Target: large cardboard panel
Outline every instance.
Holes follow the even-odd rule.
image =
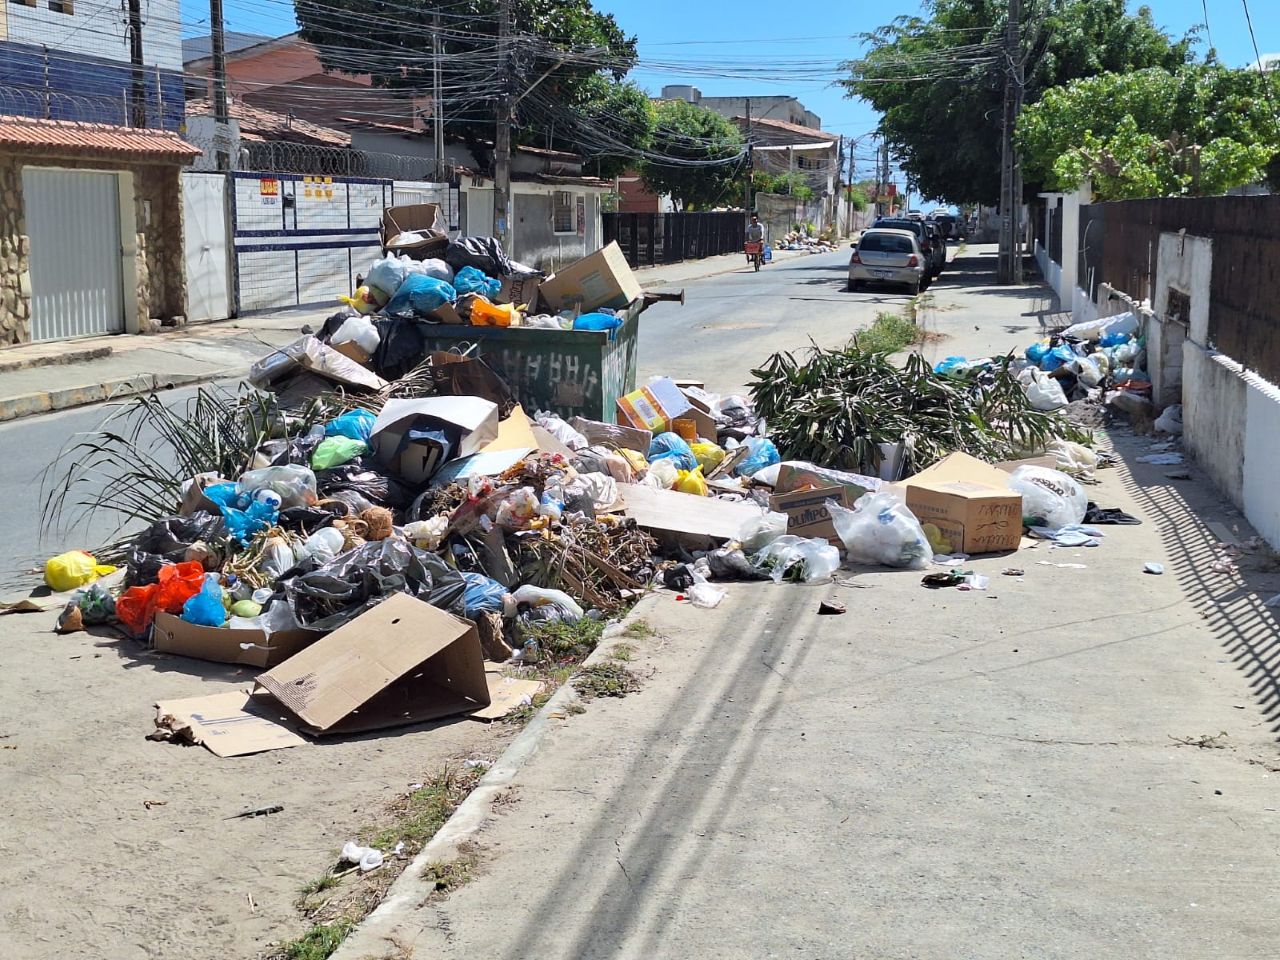
[[[177,738],[204,745],[217,756],[227,758],[302,745],[308,742],[294,730],[278,706],[268,698],[252,696],[247,690],[237,690],[192,698],[156,702],[156,726],[173,732]]]
[[[780,465],[776,484],[774,489],[776,493],[785,494],[812,488],[836,486],[844,488],[853,503],[866,493],[879,490],[883,483],[879,479],[822,467],[810,466],[795,462],[784,462]]]
[[[474,625],[406,594],[396,594],[258,678],[259,685],[302,721],[306,730],[319,735],[365,731],[415,723],[481,709],[490,702],[479,638]]]
[[[485,662],[485,675],[490,697],[490,704],[469,714],[470,718],[487,722],[503,718],[510,712],[526,703],[543,690],[544,685],[542,681],[513,678],[502,674],[503,665],[492,662]]]
[[[643,295],[643,290],[616,242],[611,242],[608,246],[576,262],[543,281],[539,293],[541,299],[552,312],[575,306],[585,313],[604,307],[622,309]]]
[[[761,515],[761,508],[752,502],[733,502],[633,484],[618,484],[619,490],[625,502],[624,514],[634,519],[640,527],[656,533],[716,541],[724,541],[736,538],[746,522]]]
[[[613,447],[631,449],[647,456],[652,441],[653,433],[651,429],[638,429],[633,427],[590,420],[579,416],[574,418],[569,422],[573,428],[584,435],[592,445],[601,444]]]
[[[828,501],[834,501],[848,508],[852,508],[853,501],[846,487],[830,486],[772,495],[770,499],[771,510],[786,514],[788,518],[787,534],[807,538],[822,538],[839,547],[842,543],[835,530],[828,506]]]
[[[282,662],[316,641],[323,634],[303,629],[275,632],[269,636],[259,630],[220,628],[192,624],[178,617],[161,611],[156,614],[152,637],[153,647],[158,651],[210,661],[266,668]]]

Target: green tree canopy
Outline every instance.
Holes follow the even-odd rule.
[[[1154,68],[1122,74],[1106,74],[1078,80],[1050,90],[1021,116],[1016,135],[1025,173],[1052,189],[1071,190],[1088,176],[1099,199],[1221,193],[1228,188],[1260,180],[1280,166],[1280,127],[1275,104],[1280,102],[1280,76],[1208,65],[1182,67],[1173,72]]]
[[[680,210],[712,207],[739,200],[745,160],[744,138],[735,123],[710,110],[681,100],[663,101],[656,109],[656,123],[653,139],[653,154],[640,165],[642,181],[651,192],[670,195]]]
[[[996,203],[999,195],[1002,106],[1006,63],[1002,52],[1007,10],[1006,0],[924,0],[929,17],[903,17],[864,36],[871,46],[864,58],[845,64],[851,76],[842,82],[849,97],[862,97],[882,114],[881,129],[892,145],[911,186],[923,194],[960,203]],[[1125,0],[1029,0],[1024,4],[1025,104],[1035,103],[1045,91],[1080,77],[1158,66],[1173,70],[1192,59],[1193,35],[1176,41],[1155,25],[1148,7],[1128,15]],[[1028,194],[1043,188],[1033,177],[1023,174]]]
[[[625,34],[612,15],[596,11],[589,0],[512,0],[515,34],[506,63],[498,49],[498,0],[295,0],[302,38],[316,45],[322,65],[329,71],[370,75],[375,85],[418,98],[433,94],[432,30],[437,13],[440,17],[442,82],[446,132],[463,137],[480,167],[490,167],[496,103],[503,92],[504,75],[510,74],[510,92],[517,97],[536,85],[516,106],[516,142],[577,151],[574,135],[583,124],[593,125],[606,116],[615,135],[609,150],[592,154],[602,171],[612,158],[644,147],[651,132],[648,113],[637,106],[638,89],[622,81],[636,61],[636,39]]]

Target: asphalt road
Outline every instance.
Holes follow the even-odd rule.
[[[739,271],[686,285],[686,304],[660,303],[645,311],[640,326],[639,379],[659,375],[702,380],[713,393],[738,393],[750,380],[750,372],[776,351],[801,349],[811,338],[824,347],[844,344],[853,332],[872,323],[877,311],[899,310],[909,299],[905,292],[887,287],[855,294],[846,292],[848,249],[827,254],[807,256],[768,265],[757,274],[745,264]]]
[[[100,514],[60,528],[45,506],[48,489],[63,477],[71,459],[58,463],[60,457],[129,400],[118,403],[102,404],[0,424],[0,449],[6,452],[0,459],[0,543],[5,545],[4,560],[0,562],[0,598],[37,584],[41,575],[30,573],[48,557],[67,549],[89,548],[111,540],[118,522],[112,515]],[[176,390],[169,395],[170,404],[183,404],[197,392],[195,387]],[[76,516],[75,510],[67,510],[66,519]]]

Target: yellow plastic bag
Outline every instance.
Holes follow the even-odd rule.
[[[704,473],[710,472],[722,462],[726,456],[726,451],[717,445],[704,440],[691,443],[691,449]]]
[[[370,287],[364,285],[356,289],[352,296],[339,296],[339,301],[348,305],[364,316],[377,312],[380,306],[376,301]]]
[[[108,565],[100,565],[93,556],[83,551],[70,551],[48,559],[45,568],[45,583],[57,593],[72,590],[90,584],[100,577],[114,572],[116,567]]]
[[[677,471],[677,480],[672,489],[688,494],[702,496],[708,496],[708,488],[702,472],[702,467],[698,466],[691,471]]]
[[[619,448],[617,452],[626,459],[637,476],[643,476],[650,466],[647,459],[638,451],[627,448]]]

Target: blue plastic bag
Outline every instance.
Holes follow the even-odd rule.
[[[220,483],[205,488],[204,495],[218,506],[224,518],[227,530],[243,545],[247,545],[252,536],[260,530],[277,522],[279,509],[278,496],[274,502],[252,498],[238,491],[236,484]]]
[[[617,316],[601,313],[588,313],[580,316],[574,320],[573,330],[600,331],[612,331],[622,326],[623,320]]]
[[[502,613],[504,609],[503,599],[509,591],[500,583],[482,574],[464,571],[461,575],[466,584],[463,597],[464,617],[473,618],[476,614],[489,612]]]
[[[772,441],[762,437],[750,437],[744,442],[750,451],[748,455],[734,467],[733,472],[736,476],[748,476],[756,472],[781,461],[780,453]]]
[[[411,274],[387,304],[383,311],[389,316],[411,319],[415,317],[429,315],[446,303],[454,303],[457,298],[457,292],[453,286],[440,279],[420,274]]]
[[[692,470],[697,466],[697,459],[688,443],[676,433],[668,432],[656,435],[652,439],[647,458],[650,462],[668,458],[678,469],[687,471]]]
[[[501,282],[490,278],[476,267],[472,266],[466,266],[457,272],[454,278],[454,287],[458,294],[480,294],[489,298],[496,297],[501,290]]]
[[[1104,336],[1099,340],[1099,344],[1102,348],[1117,346],[1126,343],[1131,339],[1131,335],[1122,333],[1112,333]]]
[[[1043,344],[1036,342],[1026,348],[1025,355],[1026,360],[1032,364],[1039,366],[1044,357],[1048,352],[1048,347]]]
[[[382,300],[389,299],[395,295],[408,276],[408,267],[406,262],[393,254],[389,254],[374,263],[370,269],[365,281],[367,286],[375,288],[383,294]]]
[[[358,408],[342,414],[326,424],[325,433],[327,437],[340,436],[369,443],[373,426],[376,421],[376,417],[372,412]]]
[[[1057,369],[1065,364],[1077,360],[1078,356],[1070,346],[1062,344],[1046,352],[1039,362],[1040,369],[1047,373]]]
[[[966,358],[957,356],[950,356],[941,361],[935,366],[934,372],[942,375],[949,374],[960,371],[966,366],[967,362]]]
[[[763,254],[762,258],[764,263],[771,263],[773,259],[773,250],[770,245],[766,244],[763,250]]]
[[[223,603],[223,589],[212,580],[206,579],[201,591],[190,597],[183,605],[181,617],[184,621],[201,626],[222,627],[226,621],[226,610]]]

